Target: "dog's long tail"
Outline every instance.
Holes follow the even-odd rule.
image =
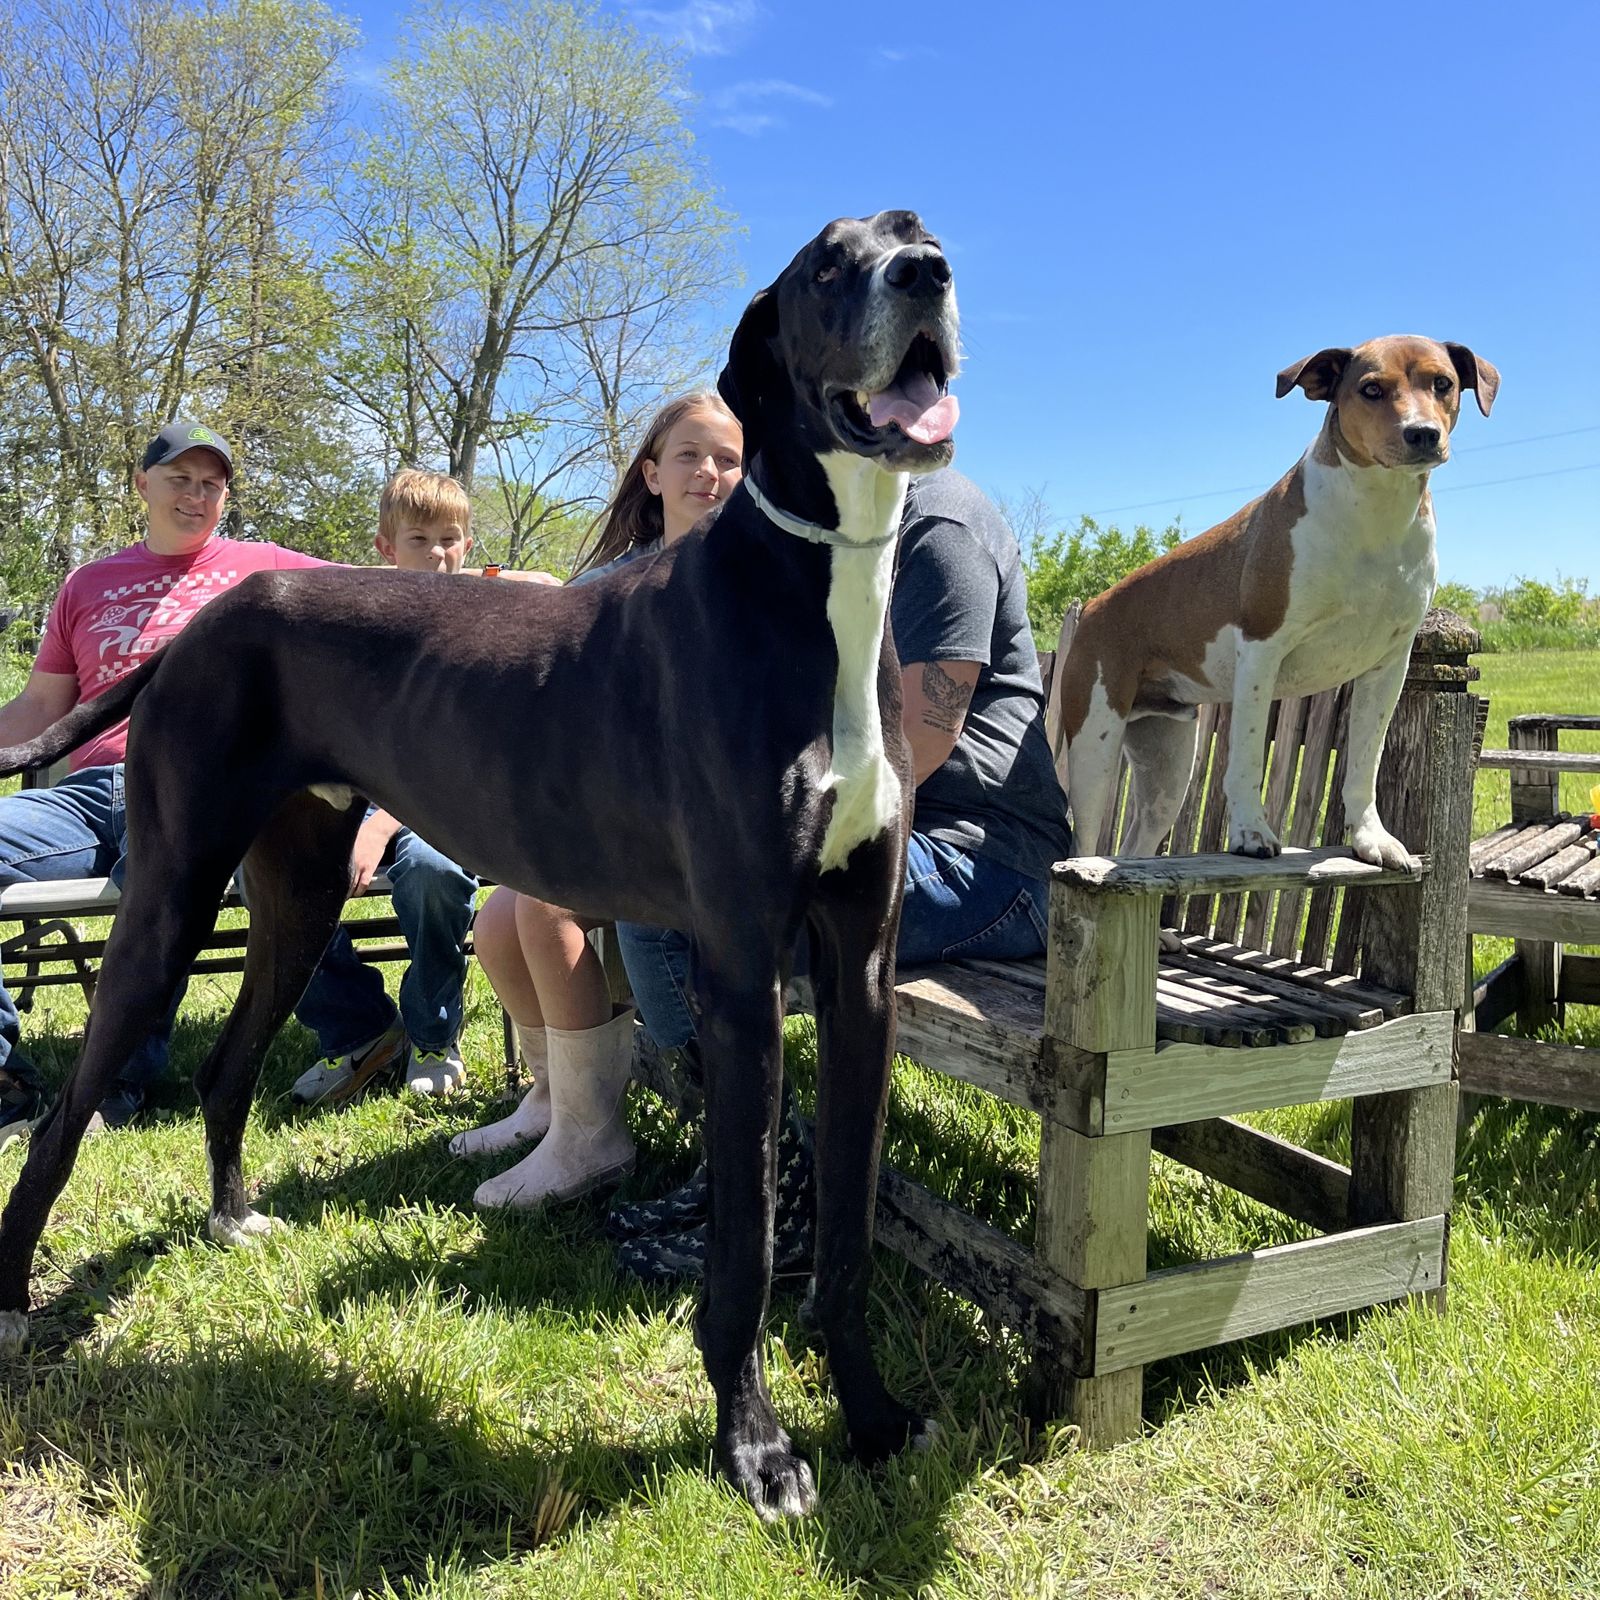
[[[127,717],[131,706],[161,665],[163,650],[133,671],[119,679],[112,688],[92,699],[81,703],[33,739],[22,744],[0,748],[0,778],[48,766],[93,737]]]

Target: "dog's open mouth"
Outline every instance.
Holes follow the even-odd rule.
[[[932,447],[948,441],[960,417],[958,400],[948,392],[948,364],[938,342],[926,332],[919,332],[912,340],[890,384],[875,393],[867,390],[840,390],[833,396],[833,408],[842,435],[872,452],[895,447],[901,439]]]

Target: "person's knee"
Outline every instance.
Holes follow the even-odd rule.
[[[470,907],[477,888],[476,880],[448,858],[414,840],[413,845],[390,869],[391,895],[398,909],[408,907],[447,912]]]

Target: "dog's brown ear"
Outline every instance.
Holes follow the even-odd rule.
[[[1446,341],[1444,347],[1452,360],[1460,386],[1474,391],[1480,412],[1485,416],[1489,416],[1500,382],[1498,371],[1491,363],[1479,357],[1468,347],[1462,344]]]
[[[1302,387],[1309,399],[1316,401],[1330,400],[1352,355],[1349,348],[1327,348],[1288,366],[1278,374],[1276,382],[1276,398],[1283,398],[1296,386]]]
[[[778,332],[777,297],[772,287],[756,293],[740,320],[731,339],[727,361],[717,380],[717,390],[742,426],[744,462],[749,463],[761,448],[763,400],[771,398],[775,386],[783,381],[782,369],[773,345]]]

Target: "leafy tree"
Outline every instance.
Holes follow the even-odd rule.
[[[1158,531],[1140,523],[1129,535],[1114,524],[1103,525],[1084,514],[1073,529],[1035,530],[1023,557],[1028,583],[1029,619],[1041,648],[1054,648],[1066,608],[1075,601],[1088,600],[1165,552],[1175,548],[1184,535],[1177,521]]]
[[[1477,591],[1466,585],[1455,581],[1447,581],[1437,584],[1432,601],[1433,605],[1451,610],[1468,621],[1476,623],[1479,613],[1480,596]]]

